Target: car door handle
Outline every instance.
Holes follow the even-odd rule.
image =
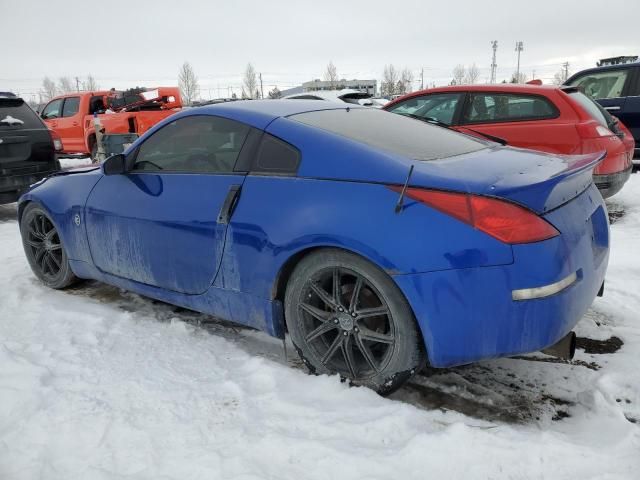
[[[79,123],[75,121],[71,124],[74,126],[79,126]]]
[[[240,195],[241,185],[231,185],[228,192],[223,204],[220,210],[217,221],[220,224],[228,224],[232,215]]]
[[[604,108],[608,111],[618,111],[622,108],[619,106],[605,106]]]

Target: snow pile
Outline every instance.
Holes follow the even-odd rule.
[[[415,380],[424,390],[405,388],[388,400],[362,388],[349,388],[335,377],[313,377],[283,360],[279,343],[261,334],[241,331],[217,323],[207,328],[191,323],[200,317],[92,282],[63,293],[46,289],[32,275],[23,254],[13,206],[0,207],[0,479],[231,479],[360,479],[491,478],[608,479],[637,478],[640,463],[640,175],[634,175],[622,193],[613,199],[625,214],[612,227],[613,248],[605,295],[577,328],[578,335],[601,341],[617,335],[625,344],[614,354],[579,353],[573,365],[504,358]],[[561,398],[569,417],[554,421],[544,407],[522,422],[508,423],[484,415],[470,416],[458,412],[457,401],[475,395],[488,409],[505,397],[504,390],[521,399]],[[439,409],[419,409],[426,387],[439,389],[446,399]],[[520,377],[527,384],[520,390],[507,385]]]

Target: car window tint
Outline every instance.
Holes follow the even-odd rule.
[[[453,123],[454,115],[459,102],[463,95],[462,93],[448,93],[446,94],[432,94],[408,99],[389,108],[389,111],[396,113],[415,115],[428,119],[434,119],[449,125]]]
[[[62,114],[62,117],[69,117],[74,115],[78,112],[79,108],[80,98],[78,97],[67,97],[64,102]]]
[[[38,117],[35,111],[25,103],[23,99],[14,97],[12,98],[0,98],[0,130],[36,129],[44,129],[45,127],[42,122]]]
[[[630,69],[623,70],[613,70],[590,73],[571,82],[572,86],[580,87],[582,91],[593,99],[614,98],[621,97],[624,86]]]
[[[287,118],[366,144],[375,148],[418,160],[428,161],[468,153],[486,148],[486,143],[447,129],[401,115],[375,109],[363,108],[339,109],[310,112],[293,115]]]
[[[166,125],[144,141],[139,148],[133,168],[133,170],[205,173],[221,173],[232,172],[240,151],[249,131],[250,127],[235,121],[219,117],[204,115],[198,115],[181,118]]]
[[[537,120],[557,117],[559,112],[545,97],[534,95],[491,93],[471,93],[469,99],[464,116],[464,123],[482,123],[530,120]]]
[[[292,174],[296,172],[298,167],[300,156],[299,151],[294,147],[285,142],[265,133],[259,147],[256,161],[252,171],[256,172],[282,174]]]
[[[42,113],[42,117],[46,119],[50,119],[57,118],[61,116],[61,111],[63,99],[59,99],[51,102],[45,107]]]

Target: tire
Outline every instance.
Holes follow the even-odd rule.
[[[34,274],[47,286],[54,289],[63,289],[78,281],[77,277],[73,273],[70,267],[65,249],[55,225],[45,210],[35,203],[30,203],[25,207],[20,223],[20,228],[24,250],[30,266]]]
[[[300,357],[313,374],[339,374],[352,384],[366,386],[383,395],[393,392],[426,364],[426,357],[423,342],[410,306],[397,286],[385,272],[361,257],[338,249],[322,249],[310,254],[302,259],[295,268],[288,282],[285,297],[285,320],[292,341]]]

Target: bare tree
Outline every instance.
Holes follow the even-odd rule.
[[[454,68],[452,72],[453,78],[451,83],[454,85],[459,85],[463,84],[466,76],[466,70],[464,66],[465,65],[459,64],[454,67]]]
[[[389,64],[384,67],[383,77],[381,85],[381,94],[384,96],[391,96],[396,94],[396,90],[399,77],[398,72],[392,64]]]
[[[94,77],[90,74],[86,77],[86,80],[82,82],[82,89],[85,91],[95,91],[99,89],[99,87]]]
[[[268,97],[271,99],[278,99],[282,97],[281,91],[279,90],[277,86],[273,86],[275,87],[270,91],[268,93]]]
[[[253,96],[257,90],[257,75],[255,70],[252,64],[248,63],[244,73],[243,84],[244,98],[254,98]]]
[[[568,78],[569,74],[569,73],[568,69],[563,68],[554,74],[554,76],[552,82],[555,85],[561,85],[565,83]]]
[[[71,79],[68,77],[60,77],[59,80],[58,84],[58,88],[59,92],[63,94],[72,92],[76,91],[76,89],[73,85]]]
[[[42,88],[40,92],[41,98],[43,102],[46,102],[57,95],[57,88],[55,82],[48,77],[44,77],[42,84]]]
[[[198,79],[192,67],[189,62],[185,62],[180,69],[178,80],[180,90],[183,101],[188,105],[192,104],[193,101],[197,100],[199,89]]]
[[[466,72],[464,78],[464,83],[467,84],[473,84],[477,83],[478,80],[480,75],[480,72],[478,68],[474,62],[472,65],[467,67]]]
[[[395,92],[398,94],[404,94],[412,92],[412,85],[414,77],[410,69],[404,68],[401,73],[399,82],[400,82],[401,91]]]
[[[332,89],[336,88],[339,80],[338,76],[337,69],[334,64],[330,61],[326,68],[324,75],[324,80],[330,83]]]
[[[527,82],[528,78],[526,74],[522,72],[518,73],[514,72],[510,81],[510,83],[519,84],[523,84]]]

